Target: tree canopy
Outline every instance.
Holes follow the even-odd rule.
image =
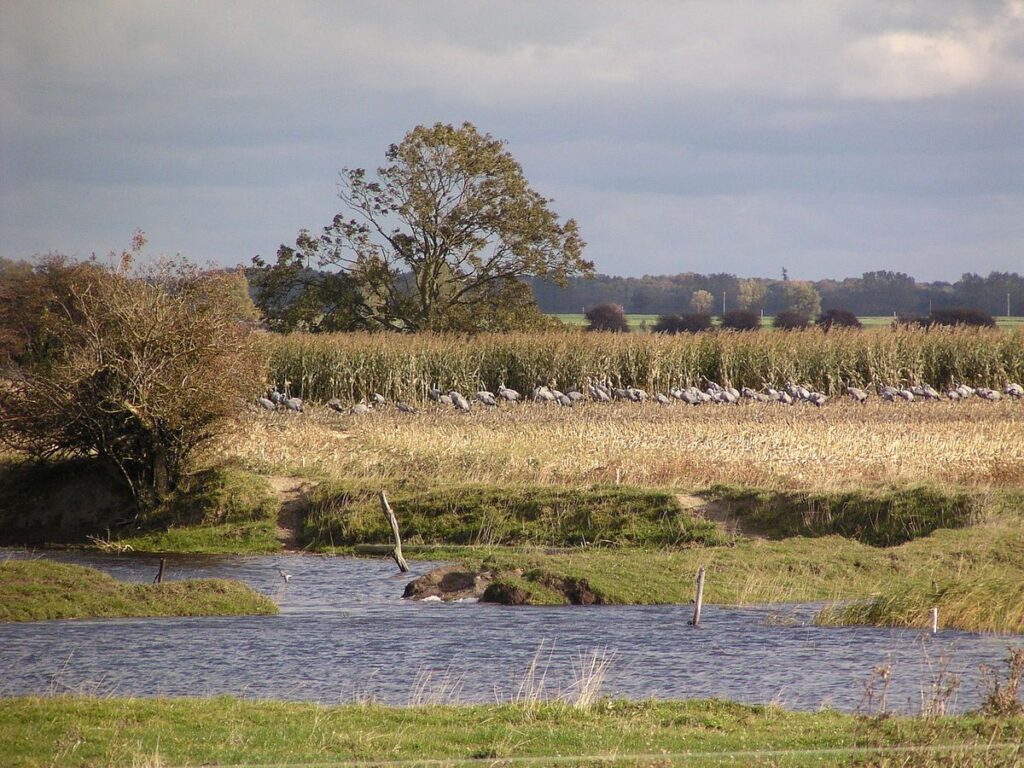
[[[570,276],[593,274],[593,265],[581,257],[585,245],[573,218],[561,222],[546,199],[529,187],[522,169],[500,141],[466,123],[459,127],[442,124],[416,127],[386,151],[386,163],[371,180],[364,169],[343,169],[338,193],[344,207],[317,237],[300,231],[295,248],[282,246],[275,266],[255,258],[259,273],[254,278],[262,310],[273,319],[272,303],[297,292],[312,297],[313,312],[307,307],[306,318],[327,329],[369,328],[397,330],[480,330],[535,323],[539,315],[531,292],[519,278],[537,277],[563,286]],[[322,269],[335,269],[335,276],[301,283],[313,263]]]

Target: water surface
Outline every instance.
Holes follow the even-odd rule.
[[[310,556],[170,556],[165,578],[223,577],[243,580],[280,604],[281,616],[94,620],[0,624],[0,695],[77,691],[104,695],[187,696],[230,694],[247,697],[340,702],[372,699],[397,704],[434,700],[466,702],[504,701],[541,690],[547,695],[572,694],[581,664],[595,652],[608,663],[602,692],[615,697],[676,699],[716,697],[757,704],[776,703],[795,709],[814,709],[827,704],[850,712],[863,703],[865,685],[877,665],[892,665],[889,707],[916,713],[942,673],[958,676],[960,684],[950,706],[957,711],[978,706],[982,693],[980,665],[1002,665],[1008,645],[1024,639],[944,631],[933,637],[921,632],[880,628],[823,628],[810,625],[816,606],[732,608],[705,607],[700,629],[687,626],[693,610],[687,606],[512,607],[470,603],[411,602],[400,599],[405,583],[437,564],[415,563],[412,575],[398,575],[392,561]],[[159,557],[89,553],[33,553],[5,550],[2,557],[40,557],[96,567],[126,581],[151,582]],[[277,570],[292,574],[287,584]]]

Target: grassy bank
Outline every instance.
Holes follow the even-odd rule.
[[[197,553],[269,553],[281,550],[275,533],[279,503],[266,478],[244,470],[231,462],[220,462],[214,467],[192,474],[167,502],[144,515],[137,515],[130,498],[94,461],[84,460],[36,464],[9,457],[0,463],[0,544],[33,545],[91,543],[99,547],[123,551]]]
[[[498,486],[473,484],[436,486],[427,490],[400,486],[390,491],[390,502],[399,516],[404,540],[414,544],[571,547],[591,545],[666,547],[694,544],[713,546],[735,543],[728,527],[774,539],[836,535],[876,546],[891,546],[930,534],[937,529],[966,527],[980,519],[983,505],[995,506],[992,499],[961,491],[924,487],[834,492],[784,492],[717,485],[696,495],[678,494],[669,489],[618,486],[564,487],[540,486]],[[316,489],[306,521],[306,542],[313,547],[382,543],[390,540],[390,527],[380,512],[374,486],[326,481]]]
[[[985,718],[975,715],[926,719],[900,717],[864,718],[827,711],[804,713],[715,701],[669,702],[601,702],[585,710],[558,703],[393,708],[374,705],[325,706],[277,702],[246,702],[231,698],[151,700],[61,697],[0,699],[0,737],[5,765],[22,768],[41,766],[274,765],[413,765],[425,760],[437,765],[507,764],[587,766],[733,765],[889,765],[1010,766],[1024,759],[1024,717]]]
[[[255,615],[277,614],[277,608],[273,602],[240,582],[217,579],[170,581],[155,585],[127,584],[91,568],[38,560],[9,560],[0,563],[0,621],[31,621],[61,619],[107,618],[170,616]]]
[[[706,377],[721,383],[757,388],[793,380],[829,393],[841,392],[845,386],[926,382],[939,387],[961,382],[1000,388],[1009,380],[1024,380],[1024,331],[937,328],[824,332],[818,329],[781,333],[718,332],[711,334],[596,334],[566,333],[481,335],[477,336],[368,334],[266,335],[260,339],[274,381],[291,381],[292,392],[310,400],[325,400],[336,397],[353,402],[378,391],[387,397],[422,402],[431,384],[471,391],[504,383],[521,391],[531,391],[538,381],[555,383],[564,388],[583,385],[589,378],[659,390],[675,385],[701,384]]]

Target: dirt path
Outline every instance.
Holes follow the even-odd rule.
[[[268,480],[280,500],[280,509],[277,522],[276,535],[285,551],[299,551],[301,542],[301,528],[303,516],[307,506],[309,493],[316,487],[317,482],[304,478],[285,476],[269,476]]]
[[[742,537],[764,539],[763,535],[745,528],[742,524],[740,518],[732,513],[728,506],[716,501],[710,501],[701,497],[687,494],[680,494],[676,497],[684,511],[688,510],[696,517],[705,519],[716,523],[728,534]]]

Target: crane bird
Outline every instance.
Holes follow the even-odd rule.
[[[668,396],[664,394],[659,392],[655,396],[656,401],[661,405],[666,406],[671,405],[671,401]]]
[[[457,409],[463,412],[470,412],[470,404],[462,394],[452,389],[448,394],[451,400],[452,405]]]
[[[337,412],[342,413],[346,410],[343,405],[340,399],[333,398],[326,403],[327,407]]]
[[[868,398],[868,393],[864,390],[858,387],[848,386],[846,392],[856,403],[865,404]]]
[[[484,404],[484,405],[493,407],[498,405],[494,394],[488,391],[484,390],[483,391],[479,391],[474,394],[474,399]]]
[[[535,388],[533,398],[535,402],[553,402],[556,398],[552,391],[547,386],[539,385]]]
[[[508,402],[515,402],[520,400],[520,394],[518,391],[508,388],[502,383],[497,390],[497,396]]]
[[[271,400],[265,397],[258,397],[258,404],[263,408],[267,410],[274,411],[276,410],[276,404]]]
[[[381,394],[374,392],[370,398],[372,405],[382,405],[386,404],[386,399]]]
[[[1008,383],[1004,389],[1004,393],[1012,398],[1017,399],[1024,398],[1024,387],[1017,383]]]
[[[585,396],[579,391],[574,389],[567,392],[566,396],[575,403],[583,402],[585,400]]]
[[[284,400],[284,404],[287,408],[289,410],[300,413],[304,411],[304,407],[302,399],[295,397],[291,397]]]
[[[365,402],[360,402],[352,406],[349,410],[350,413],[358,415],[370,413],[371,409]]]
[[[410,404],[403,401],[397,401],[395,406],[397,410],[404,413],[415,414],[417,411],[415,407]]]

